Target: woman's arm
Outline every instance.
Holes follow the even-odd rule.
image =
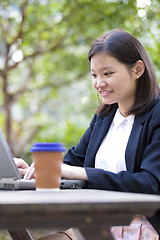
[[[71,166],[66,164],[62,164],[62,178],[69,179],[86,180],[87,182],[88,178],[85,170],[83,167],[74,166]]]
[[[74,166],[83,167],[84,165],[87,150],[90,140],[94,126],[97,120],[98,117],[98,119],[101,118],[96,116],[98,115],[95,114],[90,124],[90,125],[80,140],[80,142],[74,147],[70,148],[67,152],[64,157],[64,163],[69,165]]]
[[[81,167],[72,166],[64,164],[62,164],[61,172],[62,178],[71,179],[77,179],[84,180],[88,180],[88,178],[85,169]],[[28,164],[22,159],[20,158],[14,158],[14,160],[17,166],[19,171],[22,175],[24,179],[29,180],[33,178],[35,178],[35,170],[34,163],[31,164],[29,168]]]

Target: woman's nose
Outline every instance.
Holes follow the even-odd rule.
[[[102,81],[97,81],[96,87],[98,88],[96,89],[101,89],[105,87],[107,84],[106,82]]]

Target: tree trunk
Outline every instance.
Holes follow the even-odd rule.
[[[5,69],[2,74],[2,86],[4,98],[3,97],[4,101],[4,104],[3,102],[5,114],[5,133],[7,141],[10,146],[12,145],[11,142],[12,131],[11,126],[12,119],[10,118],[12,118],[11,113],[11,97],[8,92],[8,91],[7,87],[8,89],[7,74]]]

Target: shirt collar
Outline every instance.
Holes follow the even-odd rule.
[[[116,112],[114,117],[113,122],[116,127],[120,126],[121,124],[127,120],[130,125],[133,125],[135,115],[134,117],[134,115],[130,115],[127,117],[126,118],[123,116],[122,115],[120,112],[119,107]]]

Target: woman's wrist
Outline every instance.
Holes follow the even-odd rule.
[[[62,177],[68,179],[86,180],[87,181],[88,179],[85,169],[81,167],[66,165],[67,164],[63,164],[62,167]]]
[[[72,169],[72,179],[73,179],[88,180],[87,173],[86,175],[86,170],[85,169],[81,167],[75,167],[77,166],[73,167],[75,169]]]

